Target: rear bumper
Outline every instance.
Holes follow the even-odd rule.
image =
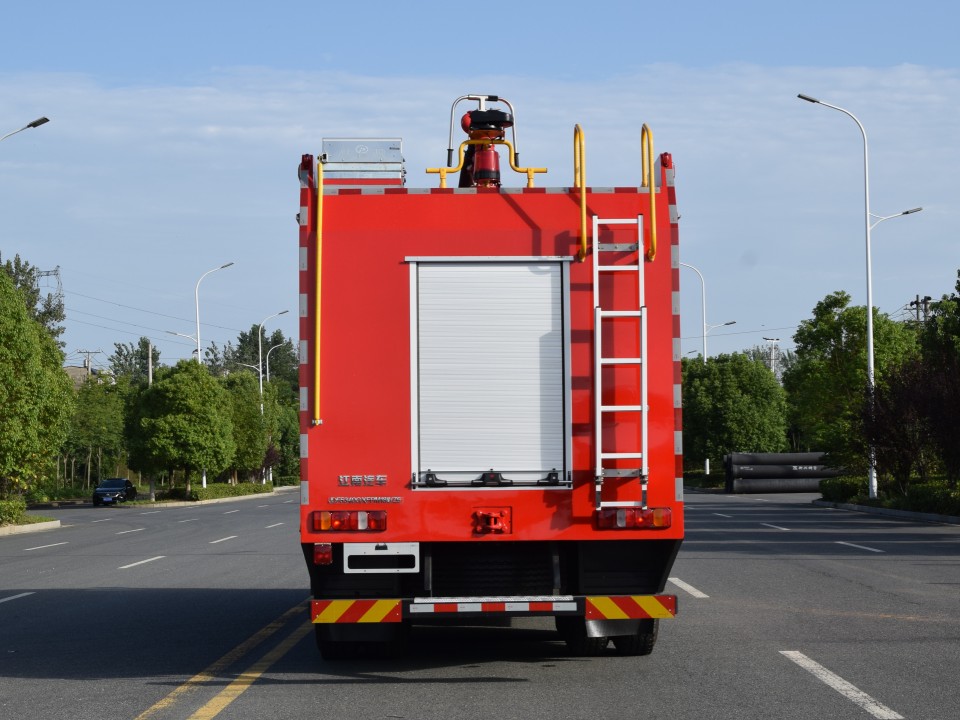
[[[537,616],[564,616],[581,617],[589,621],[630,621],[650,619],[671,619],[678,614],[677,597],[673,595],[606,595],[602,596],[494,597],[385,599],[313,600],[311,606],[311,619],[314,624],[366,624],[412,622],[436,618],[459,619]]]

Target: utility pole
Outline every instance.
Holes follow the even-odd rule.
[[[916,299],[908,304],[915,309],[916,319],[918,323],[921,321],[921,307],[923,314],[923,322],[927,321],[929,317],[929,304],[932,299],[929,295],[922,298],[918,295],[916,295]]]
[[[78,353],[86,356],[84,363],[84,368],[86,372],[85,380],[90,378],[91,371],[92,367],[91,362],[91,356],[102,353],[104,351],[100,350],[94,351],[77,349]]]

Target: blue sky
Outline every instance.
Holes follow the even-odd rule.
[[[917,294],[937,297],[953,289],[958,268],[956,203],[960,192],[960,59],[954,36],[960,11],[943,2],[808,2],[789,7],[767,2],[642,4],[603,1],[477,5],[443,2],[128,2],[18,4],[4,11],[0,34],[0,135],[44,114],[51,122],[0,143],[0,251],[5,259],[17,253],[41,269],[60,268],[68,313],[65,347],[73,364],[78,350],[103,351],[93,361],[103,367],[115,343],[153,337],[166,363],[190,355],[191,342],[165,332],[194,333],[194,284],[205,271],[229,261],[236,265],[206,278],[201,286],[202,340],[225,343],[278,310],[291,312],[266,324],[297,337],[297,162],[326,136],[402,136],[410,185],[434,184],[422,171],[445,158],[450,102],[466,92],[502,94],[515,104],[523,156],[532,164],[551,168],[544,185],[567,186],[572,181],[571,128],[579,122],[587,132],[587,184],[601,186],[638,184],[640,124],[653,127],[657,152],[670,151],[676,161],[682,261],[698,267],[706,279],[708,325],[737,321],[708,334],[709,354],[746,349],[773,335],[788,349],[794,328],[828,292],[843,289],[865,304],[862,140],[855,124],[841,113],[797,100],[799,91],[846,108],[862,121],[869,135],[871,208],[879,216],[922,205],[925,212],[885,222],[873,231],[874,302],[896,318]],[[693,272],[683,269],[681,314],[684,353],[701,349],[700,284]]]

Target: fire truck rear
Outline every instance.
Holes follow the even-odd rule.
[[[325,659],[398,649],[411,625],[442,620],[465,625],[525,616],[553,616],[560,635],[574,654],[600,654],[611,644],[622,655],[648,655],[656,642],[659,620],[676,616],[676,597],[662,593],[683,537],[677,233],[673,162],[667,152],[655,157],[651,130],[641,127],[636,187],[588,187],[584,133],[577,125],[572,136],[572,186],[543,188],[534,182],[546,169],[521,165],[514,107],[499,95],[466,95],[453,102],[446,166],[426,170],[438,180],[436,188],[407,188],[400,139],[325,139],[320,157],[305,154],[300,165],[301,543],[309,572],[317,643]],[[501,158],[520,181],[521,188],[502,184]],[[454,146],[454,125],[458,119],[466,137]]]

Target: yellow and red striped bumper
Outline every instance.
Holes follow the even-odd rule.
[[[311,616],[314,624],[399,623],[405,618],[459,615],[463,617],[494,616],[561,615],[578,615],[588,620],[670,619],[677,615],[677,597],[670,595],[641,595],[637,596],[599,596],[552,598],[495,598],[423,599],[414,600],[390,599],[316,600],[312,601]]]

